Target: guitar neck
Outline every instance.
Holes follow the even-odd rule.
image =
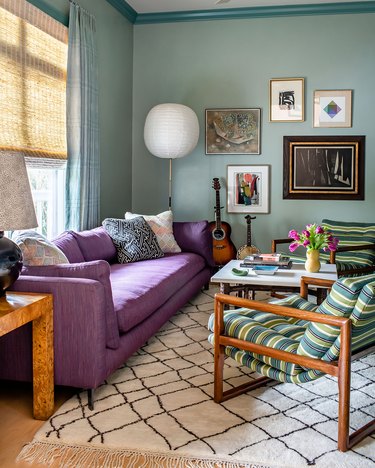
[[[221,214],[220,199],[220,195],[219,190],[216,190],[216,200],[215,215],[216,229],[221,229],[222,225],[221,220]]]
[[[249,222],[247,232],[247,243],[246,243],[249,248],[252,244],[251,239],[251,225]]]

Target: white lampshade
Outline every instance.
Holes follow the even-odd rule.
[[[34,228],[38,226],[28,177],[25,163],[23,155],[15,153],[6,153],[0,152],[0,231],[17,230]]]
[[[188,107],[181,104],[168,103],[158,105],[152,108],[148,114],[145,122],[144,133],[144,140],[147,148],[151,154],[160,158],[168,158],[172,159],[181,158],[193,151],[197,144],[199,136],[199,124],[198,119],[194,111]]]

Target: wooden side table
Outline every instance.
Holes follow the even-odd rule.
[[[53,346],[53,299],[51,294],[7,292],[6,296],[0,297],[0,336],[4,335],[20,327],[29,322],[32,322],[33,378],[33,414],[35,419],[46,420],[52,415],[54,407],[54,369]]]

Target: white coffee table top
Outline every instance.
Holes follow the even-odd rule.
[[[280,269],[273,275],[257,275],[248,267],[248,276],[237,276],[232,273],[232,268],[245,269],[239,265],[243,262],[239,260],[232,260],[222,268],[211,278],[211,282],[216,283],[239,284],[250,285],[275,286],[285,287],[283,286],[294,287],[299,287],[301,277],[305,276],[336,281],[337,279],[337,270],[335,264],[321,264],[321,270],[317,273],[308,273],[305,269],[304,264],[293,263],[291,269]]]

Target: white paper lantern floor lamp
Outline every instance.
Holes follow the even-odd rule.
[[[168,103],[155,106],[149,112],[145,121],[144,134],[144,139],[146,146],[150,153],[159,158],[169,158],[170,162],[169,167],[169,210],[171,210],[172,165],[172,159],[182,158],[192,152],[197,144],[199,136],[199,124],[198,119],[194,111],[185,105],[172,103]]]

